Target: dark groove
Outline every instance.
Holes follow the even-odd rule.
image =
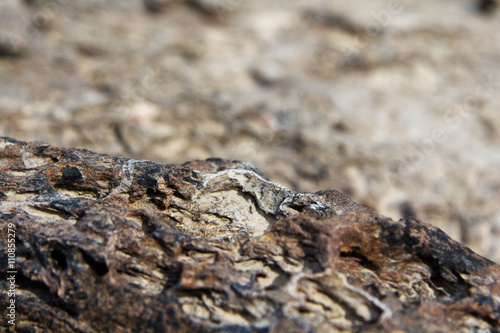
[[[29,279],[21,272],[21,274],[18,274],[16,278],[16,283],[19,287],[19,289],[23,289],[28,290],[33,293],[41,300],[41,304],[46,304],[49,306],[57,308],[62,310],[72,317],[74,318],[78,317],[78,311],[76,305],[67,303],[61,299],[55,294],[51,292],[49,287],[44,284],[43,282]]]
[[[341,258],[351,258],[358,262],[364,267],[370,270],[375,271],[377,270],[377,266],[363,255],[360,253],[356,251],[350,251],[346,252],[341,252],[340,255]]]
[[[50,257],[54,260],[56,264],[59,269],[64,270],[66,269],[68,265],[67,264],[66,256],[62,250],[57,247],[51,251]]]
[[[86,262],[96,275],[101,277],[107,274],[109,270],[106,263],[104,259],[99,258],[97,259],[92,256],[86,252],[82,250],[81,249],[82,256],[85,262]]]
[[[74,216],[73,215],[66,212],[52,209],[44,207],[36,206],[30,206],[34,209],[44,213],[53,215],[57,216],[62,219],[67,220]]]

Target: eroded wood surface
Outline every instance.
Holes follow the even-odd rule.
[[[169,165],[96,154],[86,150],[62,149],[39,143],[28,143],[4,138],[0,140],[0,202],[2,235],[10,222],[17,230],[18,329],[31,328],[36,332],[160,332],[164,331],[289,332],[352,332],[359,331],[452,332],[497,331],[500,319],[500,267],[466,248],[435,227],[411,218],[393,221],[357,204],[340,192],[297,193],[269,180],[253,166],[242,162],[214,159]],[[1,239],[2,266],[7,260],[5,239]],[[5,281],[2,277],[2,304],[6,300]]]

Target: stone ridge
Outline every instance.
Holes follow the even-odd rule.
[[[297,193],[271,181],[250,163],[217,159],[188,162],[182,165],[163,165],[147,161],[99,155],[86,150],[62,149],[39,143],[27,143],[8,138],[0,138],[0,218],[3,235],[12,223],[17,233],[16,253],[18,329],[61,332],[148,332],[169,331],[306,332],[403,331],[408,332],[497,331],[500,324],[500,267],[451,239],[437,228],[412,218],[394,221],[356,203],[339,191],[322,191],[314,193]],[[7,302],[7,280],[3,278],[0,300]],[[2,262],[7,262],[7,251],[1,251]],[[5,250],[7,242],[2,238],[0,245]]]

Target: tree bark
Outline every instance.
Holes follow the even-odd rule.
[[[8,323],[9,317],[2,314],[2,327],[29,332],[185,332],[189,331],[262,332],[396,332],[469,332],[498,330],[500,318],[500,270],[498,265],[476,254],[433,226],[412,218],[394,221],[352,201],[344,194],[335,190],[312,193],[297,193],[269,180],[249,163],[213,159],[170,165],[96,154],[86,150],[62,149],[39,143],[26,143],[3,137],[0,141],[0,180],[2,291],[0,298],[3,311],[15,300],[15,327]],[[9,292],[11,275],[15,278],[15,295]],[[8,245],[15,232],[15,252]]]

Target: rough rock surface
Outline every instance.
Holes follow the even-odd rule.
[[[357,204],[339,191],[297,193],[270,181],[250,164],[217,159],[189,162],[182,165],[163,165],[144,160],[129,159],[96,154],[86,150],[62,149],[39,143],[28,143],[4,138],[0,140],[0,227],[4,236],[10,223],[17,232],[16,266],[18,329],[33,332],[152,332],[176,331],[275,332],[496,332],[500,326],[500,267],[453,240],[438,228],[412,218],[394,221]],[[0,240],[2,268],[7,259],[6,241]],[[2,274],[1,304],[7,300],[6,280]]]

